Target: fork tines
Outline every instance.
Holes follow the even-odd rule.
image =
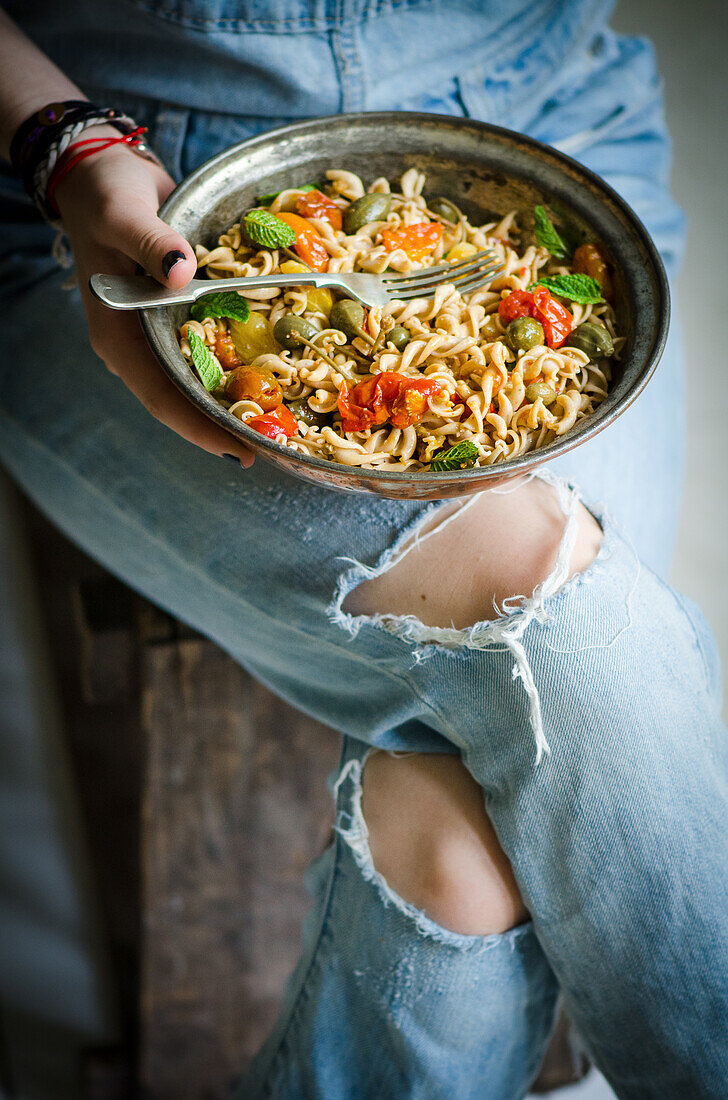
[[[503,270],[503,266],[492,250],[485,250],[455,263],[445,263],[404,274],[385,272],[379,276],[391,298],[399,300],[407,300],[419,297],[430,297],[438,286],[447,283],[453,283],[460,294],[464,294],[476,289],[495,278]]]

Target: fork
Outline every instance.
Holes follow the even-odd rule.
[[[433,296],[437,287],[451,282],[461,294],[469,293],[491,281],[505,269],[492,250],[485,250],[455,263],[447,263],[402,274],[385,271],[382,275],[363,273],[297,273],[222,279],[212,282],[207,279],[194,279],[183,288],[177,290],[165,288],[150,276],[120,276],[93,274],[89,280],[90,288],[96,297],[109,307],[120,310],[154,308],[193,302],[207,294],[226,291],[295,286],[331,287],[369,307],[382,306],[393,300],[406,301],[415,298],[428,298]]]

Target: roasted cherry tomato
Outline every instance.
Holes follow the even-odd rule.
[[[349,432],[361,431],[389,420],[394,427],[403,428],[414,425],[420,421],[427,410],[427,399],[442,392],[442,384],[435,380],[424,378],[413,379],[395,372],[384,372],[355,385],[350,390],[344,382],[339,392],[338,404],[344,431]]]
[[[310,222],[296,213],[280,212],[275,216],[290,226],[296,234],[295,251],[312,269],[322,272],[328,270],[329,255],[322,239]]]
[[[422,259],[434,250],[440,242],[443,232],[443,226],[439,223],[418,223],[413,225],[382,229],[381,236],[385,249],[390,252],[401,248],[410,259],[417,261]]]
[[[427,411],[427,399],[440,393],[442,389],[441,384],[433,380],[423,378],[414,380],[406,385],[400,395],[393,404],[390,419],[393,426],[399,428],[406,428],[419,422]]]
[[[533,300],[533,296],[530,292],[517,289],[513,291],[505,298],[501,300],[498,310],[500,316],[506,326],[516,319],[519,318],[532,316]]]
[[[237,353],[232,337],[229,332],[221,331],[217,333],[215,340],[215,354],[225,372],[229,371],[241,365],[242,362]]]
[[[566,339],[573,326],[573,315],[544,287],[538,286],[534,289],[533,296],[534,306],[532,315],[543,327],[548,346],[554,348],[560,347]]]
[[[276,408],[260,416],[255,417],[246,422],[249,427],[274,440],[283,433],[288,439],[297,433],[298,427],[295,417],[285,405],[281,404]]]
[[[573,316],[545,287],[537,286],[532,293],[528,291],[515,290],[499,304],[499,314],[505,324],[509,324],[517,318],[530,316],[539,322],[543,327],[547,345],[553,348],[558,348],[563,344],[573,326]]]
[[[605,299],[611,300],[613,296],[613,286],[607,263],[600,249],[595,244],[583,244],[576,249],[573,256],[574,270],[579,273],[583,273],[595,278],[600,285]]]
[[[324,219],[336,230],[342,230],[342,211],[331,199],[318,190],[314,190],[301,195],[297,201],[296,206],[297,212],[304,217]]]
[[[227,400],[234,403],[243,400],[250,400],[255,402],[266,412],[272,411],[282,403],[282,391],[280,385],[272,372],[264,368],[259,369],[244,365],[240,365],[228,376],[225,387],[225,395]]]

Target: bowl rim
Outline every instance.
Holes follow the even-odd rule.
[[[353,467],[290,449],[247,427],[243,421],[228,423],[228,410],[219,405],[204,407],[183,384],[167,362],[167,356],[157,336],[153,318],[159,311],[150,309],[137,311],[145,336],[161,366],[180,391],[202,412],[232,434],[254,445],[255,450],[269,451],[296,472],[296,467],[301,466],[345,477],[353,482],[359,479],[380,484],[406,485],[426,475],[429,485],[440,488],[457,479],[459,484],[482,481],[526,472],[543,463],[566,454],[601,432],[628,409],[644,389],[654,373],[664,350],[669,330],[671,310],[670,290],[666,272],[658,250],[643,222],[622,196],[604,179],[579,161],[548,144],[515,130],[467,117],[424,112],[378,111],[344,113],[308,118],[264,131],[226,148],[201,164],[174,188],[159,210],[159,217],[164,221],[199,178],[236,153],[279,137],[291,137],[321,125],[360,122],[388,124],[395,118],[414,125],[424,123],[474,128],[484,134],[506,138],[544,154],[575,172],[603,192],[628,220],[640,238],[651,261],[661,301],[656,310],[656,334],[638,379],[620,402],[603,417],[586,426],[570,441],[569,433],[548,445],[507,461],[452,471],[392,471]]]

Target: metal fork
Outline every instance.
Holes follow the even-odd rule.
[[[164,288],[150,276],[120,276],[93,274],[89,281],[90,289],[98,299],[111,308],[123,310],[162,307],[193,302],[206,294],[224,291],[294,286],[331,287],[369,307],[384,306],[390,301],[432,297],[437,287],[452,282],[461,294],[469,293],[491,281],[503,271],[503,265],[492,250],[486,250],[454,263],[447,263],[402,274],[386,271],[380,275],[361,273],[295,273],[215,280],[195,279],[180,290]]]

